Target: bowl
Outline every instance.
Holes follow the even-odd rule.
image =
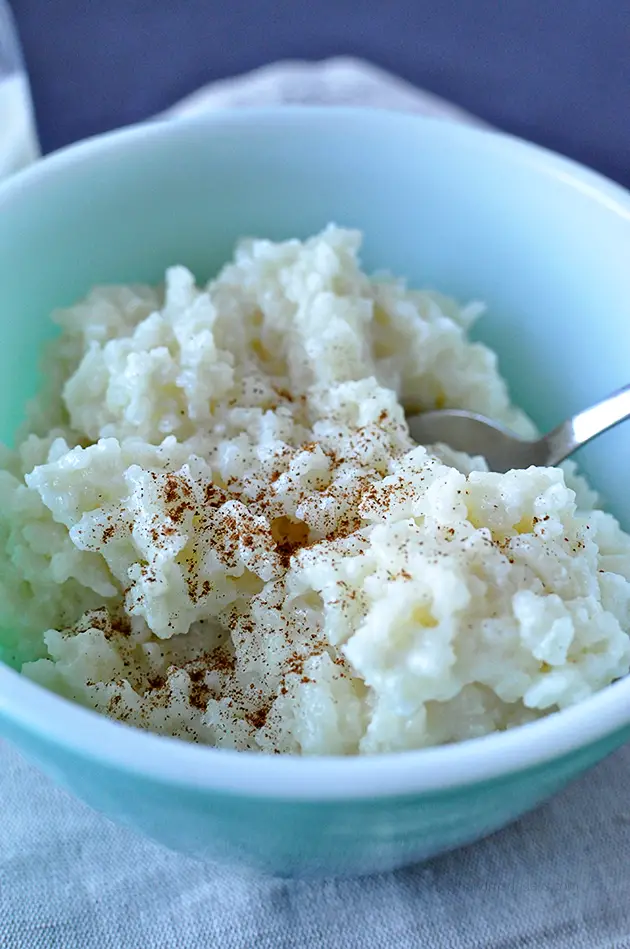
[[[490,305],[479,332],[497,350],[516,399],[544,428],[627,381],[630,346],[630,194],[584,168],[513,138],[443,122],[375,111],[286,108],[222,113],[193,121],[152,124],[105,136],[65,150],[8,181],[0,190],[0,437],[9,440],[37,383],[38,349],[52,329],[47,316],[54,307],[71,304],[97,282],[160,281],[166,266],[181,261],[205,279],[218,269],[239,236],[304,237],[333,221],[365,231],[364,262],[367,268],[387,268],[465,299],[480,298]],[[286,876],[371,873],[419,861],[489,834],[533,808],[630,738],[630,677],[580,704],[524,727],[447,747],[361,758],[301,758],[240,753],[197,746],[135,730],[67,702],[0,664],[0,733],[44,771],[96,809],[174,849],[205,859]],[[582,465],[627,529],[630,525],[630,441],[628,428],[620,427],[583,452]]]

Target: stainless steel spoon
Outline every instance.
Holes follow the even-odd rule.
[[[532,466],[555,466],[593,438],[630,418],[630,384],[569,419],[536,441],[525,440],[515,435],[503,426],[483,416],[460,410],[436,410],[412,416],[407,419],[411,435],[418,444],[428,445],[442,443],[455,450],[485,457],[491,471],[500,472]]]

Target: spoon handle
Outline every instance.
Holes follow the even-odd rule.
[[[630,418],[630,385],[627,385],[601,401],[579,413],[548,433],[541,441],[547,448],[547,465],[554,466],[558,464],[584,444],[605,431]]]

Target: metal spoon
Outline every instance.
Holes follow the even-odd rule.
[[[630,418],[630,384],[569,419],[536,441],[524,440],[496,422],[475,413],[459,410],[436,410],[408,417],[410,434],[418,444],[428,445],[442,443],[453,449],[484,457],[491,471],[504,472],[516,468],[526,468],[530,466],[555,466],[593,438]]]

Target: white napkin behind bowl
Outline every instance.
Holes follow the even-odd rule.
[[[449,119],[476,126],[486,126],[482,121],[454,105],[371,64],[351,57],[337,57],[318,62],[289,60],[265,66],[244,75],[211,83],[185,98],[161,115],[171,117],[188,116],[230,107],[244,107],[295,104],[337,106],[351,105],[413,112],[433,117]]]

